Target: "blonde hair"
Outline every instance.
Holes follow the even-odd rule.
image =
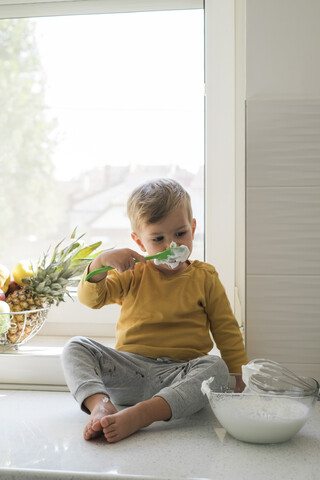
[[[141,185],[132,192],[127,202],[127,212],[133,231],[138,232],[142,223],[151,224],[161,220],[178,207],[182,205],[186,206],[189,221],[192,222],[193,216],[190,196],[186,190],[177,182],[171,179],[161,178]]]

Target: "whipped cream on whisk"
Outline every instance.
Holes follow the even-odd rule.
[[[168,255],[166,259],[161,260],[157,259],[153,260],[156,265],[164,264],[167,265],[171,268],[174,269],[181,263],[185,262],[188,258],[190,254],[190,252],[187,246],[183,245],[179,246],[177,246],[175,242],[171,242],[170,247],[170,248],[174,248],[171,255]]]

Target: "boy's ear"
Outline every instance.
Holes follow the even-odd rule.
[[[146,253],[146,250],[141,240],[138,235],[134,232],[131,233],[131,237],[144,253],[145,251]]]
[[[194,236],[196,228],[196,220],[197,219],[193,218],[192,223],[192,239],[194,239]]]

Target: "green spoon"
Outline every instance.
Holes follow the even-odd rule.
[[[156,254],[148,256],[145,257],[146,260],[150,260],[154,259],[161,260],[165,260],[169,259],[170,255],[175,261],[178,257],[181,257],[181,254],[187,252],[187,256],[189,253],[189,251],[186,246],[182,245],[181,246],[173,247]],[[103,267],[93,271],[86,275],[85,280],[85,281],[89,280],[92,276],[114,269],[115,268],[110,266],[106,266],[104,267]],[[135,263],[141,262],[140,261],[140,260],[135,259]],[[181,262],[186,261],[183,259],[181,259]]]

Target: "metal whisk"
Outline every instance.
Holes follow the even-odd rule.
[[[288,394],[292,396],[318,395],[319,391],[319,385],[317,381],[310,377],[301,377],[292,372],[278,363],[270,360],[262,359],[256,359],[251,361],[246,365],[242,366],[243,381],[250,389],[260,393],[283,394]]]

